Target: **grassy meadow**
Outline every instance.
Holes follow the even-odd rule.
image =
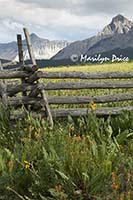
[[[122,63],[114,63],[106,64],[108,63],[102,64],[101,64],[77,66],[60,67],[48,68],[43,69],[44,72],[74,72],[72,71],[81,72],[128,72],[133,71],[133,65],[132,63],[128,63],[124,62]],[[47,95],[63,96],[96,96],[114,94],[126,92],[124,93],[133,91],[132,89],[81,89],[79,90],[61,90],[51,91],[47,91]],[[106,106],[112,107],[115,106],[121,106],[121,107],[133,105],[133,103],[132,101],[128,101],[126,102],[116,102],[110,103],[98,104],[97,107]],[[81,80],[75,79],[66,79],[62,80],[56,79],[48,79],[44,81],[44,79],[43,78],[42,82],[53,82],[64,81],[68,82],[69,81],[73,82],[77,82],[81,81]],[[76,107],[80,107],[85,106],[83,107],[88,107],[88,105],[83,105],[79,104],[81,105],[55,105],[57,106],[53,105],[50,107],[57,108],[65,108],[72,107],[70,108]],[[89,82],[95,82],[98,80],[89,80]],[[83,82],[88,82],[88,80],[82,80],[82,83]],[[118,78],[117,80],[114,80],[119,82]],[[103,80],[100,81],[103,82]]]
[[[0,104],[0,200],[87,200],[133,200],[133,112],[124,112],[120,115],[116,117],[100,118],[96,117],[92,112],[85,117],[80,117],[76,118],[69,116],[65,119],[56,119],[53,130],[50,129],[45,119],[35,119],[28,113],[24,119],[18,119],[13,122],[10,121],[8,111]],[[122,71],[133,71],[133,63],[119,63],[117,64],[108,64],[84,66],[61,67],[55,68],[47,68],[43,71],[70,71],[93,72],[99,71],[103,72]],[[109,94],[113,92],[125,92],[125,90],[81,90],[79,91],[52,91],[46,92],[50,95],[94,95]],[[122,103],[111,103],[106,106],[113,106],[117,105],[122,106],[133,105],[133,101]],[[57,80],[46,80],[49,81],[59,81]]]
[[[56,67],[48,68],[44,68],[43,71],[54,72],[70,72],[74,71],[85,72],[113,72],[117,71],[128,72],[133,71],[133,62],[129,63],[131,62],[124,62],[120,63],[106,63],[102,64],[86,65],[85,64],[83,65],[67,66]]]

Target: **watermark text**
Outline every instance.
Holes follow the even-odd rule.
[[[113,53],[111,57],[106,57],[106,56],[104,57],[100,54],[98,54],[94,56],[90,56],[81,54],[79,57],[77,54],[73,54],[70,58],[72,62],[78,62],[82,63],[91,62],[93,63],[98,62],[101,64],[105,62],[109,62],[109,61],[113,63],[114,62],[128,62],[129,60],[129,58],[125,56],[122,55],[118,56],[114,54]]]

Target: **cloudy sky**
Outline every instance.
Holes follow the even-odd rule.
[[[22,33],[23,27],[28,27],[31,34],[33,32],[39,36],[45,38],[52,39],[63,39],[71,41],[77,40],[81,40],[89,37],[95,34],[111,21],[111,18],[118,14],[121,14],[133,21],[133,14],[132,10],[133,6],[133,0],[0,0],[0,42],[8,42],[16,39],[16,33]]]

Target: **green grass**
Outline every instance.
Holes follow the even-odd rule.
[[[66,72],[73,71],[90,72],[111,72],[120,71],[124,72],[133,71],[133,65],[132,61],[131,63],[125,62],[121,62],[123,63],[110,63],[100,64],[90,65],[76,66],[78,65],[74,66],[70,66],[64,67],[65,66],[60,67],[46,68],[43,69],[43,71],[60,72],[64,72],[62,71]]]
[[[66,120],[61,119],[55,120],[53,130],[50,129],[45,119],[35,119],[28,113],[24,120],[19,119],[11,122],[9,118],[9,114],[0,104],[0,200],[61,200],[133,200],[133,116],[133,112],[125,112],[116,117],[98,118],[92,113],[85,117],[80,117],[76,118],[69,116]],[[68,70],[85,71],[133,71],[132,63],[120,63],[122,64],[99,65],[78,67],[46,69],[44,70],[53,71],[60,70],[64,71]],[[89,91],[81,91],[82,95],[86,95]],[[99,91],[90,91],[95,94],[100,95]],[[64,95],[72,94],[68,90]],[[102,93],[107,93],[103,89]],[[58,93],[54,93],[53,94],[58,95]],[[131,102],[126,102],[130,104]]]

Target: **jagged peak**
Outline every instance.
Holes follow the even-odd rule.
[[[38,39],[39,38],[35,33],[31,33],[30,35],[31,39]]]
[[[124,22],[124,20],[130,21],[127,19],[127,18],[120,14],[116,15],[116,16],[112,18],[112,22],[113,22],[117,21]]]
[[[131,31],[133,24],[132,22],[122,15],[120,14],[117,15],[113,18],[112,19],[111,23],[104,28],[102,32],[97,35],[99,35],[103,36],[116,34],[125,34],[129,32],[130,31]]]

